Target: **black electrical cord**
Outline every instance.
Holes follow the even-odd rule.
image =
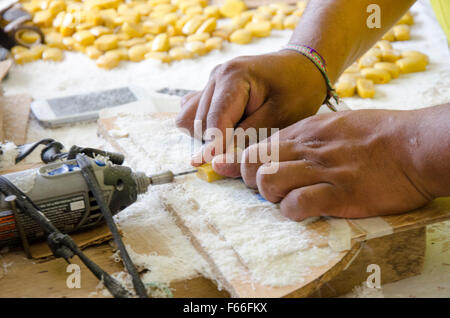
[[[94,196],[106,222],[112,234],[114,240],[120,252],[121,257],[129,274],[131,275],[133,284],[137,295],[141,298],[146,298],[148,297],[146,289],[140,278],[139,274],[130,257],[121,238],[121,236],[113,219],[112,214],[105,200],[94,173],[92,169],[91,163],[85,154],[79,154],[75,157],[88,187]]]
[[[121,286],[119,282],[102,269],[95,263],[86,256],[71,238],[69,235],[61,233],[39,209],[28,196],[19,189],[11,182],[6,178],[0,175],[0,191],[5,196],[15,195],[17,206],[26,214],[32,218],[45,232],[48,235],[47,240],[49,246],[56,258],[62,257],[69,263],[71,258],[76,254],[88,268],[98,279],[103,281],[104,286],[109,290],[114,297],[121,298],[127,298],[131,296],[127,290]]]

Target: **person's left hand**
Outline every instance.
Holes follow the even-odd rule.
[[[262,147],[267,148],[269,143],[275,139],[274,135],[266,141],[247,148],[243,155],[241,164],[225,163],[224,155],[218,156],[212,161],[214,170],[220,174],[232,177],[241,176],[249,187],[258,188],[262,196],[273,203],[281,202],[281,210],[284,215],[295,220],[301,220],[307,217],[323,215],[356,218],[405,212],[422,206],[433,198],[414,165],[414,149],[410,142],[420,113],[379,110],[362,110],[322,114],[310,117],[279,131],[279,170],[272,174],[261,174],[261,167],[269,163],[249,163],[249,153]]]

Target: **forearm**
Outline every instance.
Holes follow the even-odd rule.
[[[336,81],[340,74],[359,57],[371,47],[383,36],[408,9],[416,0],[310,0],[306,9],[289,43],[307,45],[315,49],[323,56],[327,63],[329,75],[332,82]],[[370,15],[366,8],[371,4],[377,4],[381,11],[381,28],[374,28],[370,29],[367,25],[367,19]]]
[[[412,118],[406,129],[406,135],[408,139],[404,141],[407,145],[411,163],[417,173],[418,185],[424,188],[432,198],[437,197],[450,196],[450,102],[443,105],[421,109],[411,112]]]

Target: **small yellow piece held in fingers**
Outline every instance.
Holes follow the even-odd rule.
[[[213,169],[211,163],[207,163],[197,168],[197,177],[198,177],[203,180],[209,182],[213,182],[219,180],[226,178],[225,177],[216,173]]]

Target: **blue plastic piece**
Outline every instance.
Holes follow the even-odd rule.
[[[80,170],[79,166],[74,164],[63,164],[58,168],[48,172],[47,174],[51,176],[59,175],[62,174],[78,170]]]

